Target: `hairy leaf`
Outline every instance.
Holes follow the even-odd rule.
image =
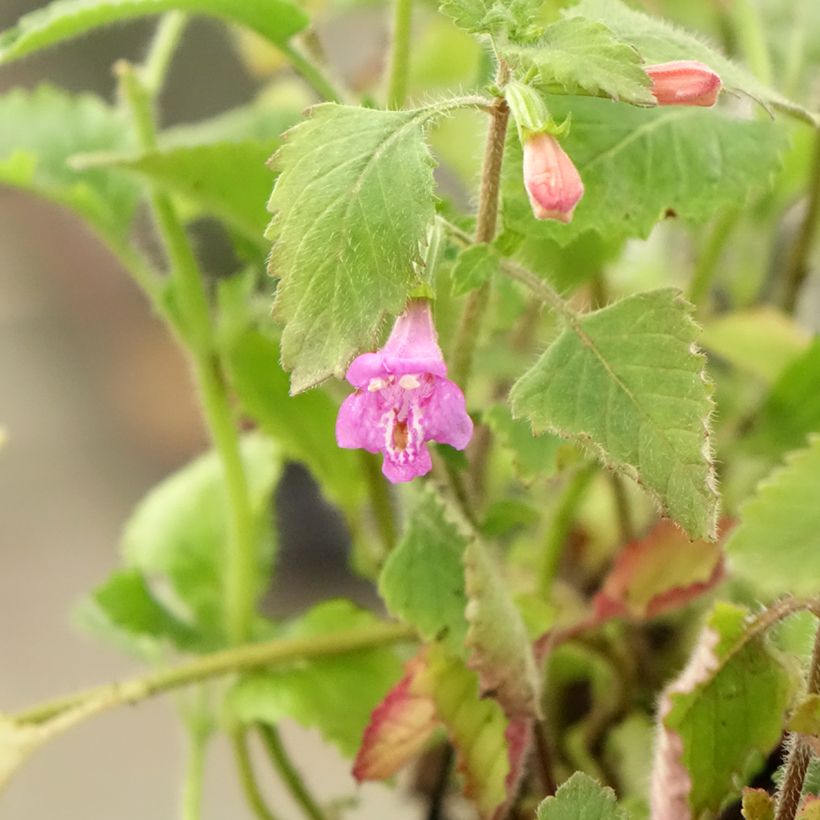
[[[705,811],[717,812],[726,799],[737,794],[738,784],[743,784],[780,740],[785,712],[793,687],[791,675],[768,646],[765,636],[749,631],[745,609],[720,603],[713,612],[688,667],[666,692],[661,702],[660,717],[665,735],[659,746],[659,755],[667,741],[667,749],[685,769],[689,779],[688,788],[684,793],[693,816],[699,816]],[[669,789],[658,789],[662,785],[656,777],[652,780],[660,801],[668,800]]]
[[[389,692],[372,713],[353,766],[353,775],[358,781],[369,780],[382,780],[390,777],[420,753],[439,725],[436,709],[432,696],[430,676],[425,655],[421,654],[410,660],[405,667],[405,675]]]
[[[264,722],[274,725],[284,718],[294,719],[306,727],[316,727],[348,757],[355,754],[372,711],[401,675],[401,665],[392,648],[380,647],[334,656],[320,657],[244,676],[228,695],[228,707],[236,718],[245,723]],[[346,601],[332,600],[320,604],[291,625],[285,633],[292,638],[326,635],[366,626],[379,622],[376,617]]]
[[[751,585],[757,594],[771,599],[783,594],[809,597],[820,593],[820,445],[820,436],[812,436],[808,447],[787,456],[784,466],[778,468],[760,484],[756,495],[741,508],[740,523],[726,544],[731,572]]]
[[[180,618],[194,624],[214,641],[221,640],[224,620],[223,567],[229,536],[227,503],[220,461],[214,451],[197,459],[153,488],[137,507],[125,528],[122,545],[126,563],[142,571],[146,577],[166,579],[176,599]],[[242,440],[242,456],[247,475],[258,541],[258,571],[255,576],[256,592],[260,593],[266,584],[273,556],[274,539],[271,529],[271,495],[282,470],[281,454],[276,444],[260,434],[250,434]]]
[[[476,539],[468,544],[465,551],[466,587],[469,601],[465,612],[469,627],[466,637],[466,645],[469,651],[467,665],[478,673],[482,694],[496,699],[510,718],[540,717],[541,712],[540,699],[541,695],[540,676],[524,622],[505,585],[503,577],[481,543]]]
[[[787,724],[787,730],[806,735],[812,735],[816,737],[820,737],[820,694],[809,694],[799,703],[791,715]]]
[[[379,580],[379,591],[389,610],[393,615],[414,625],[426,641],[440,640],[455,653],[464,653],[463,644],[467,629],[465,610],[467,603],[463,561],[464,551],[472,536],[439,496],[429,487],[419,493],[408,517],[409,525],[402,539],[388,557]]]
[[[537,820],[625,820],[625,813],[618,807],[615,794],[611,788],[602,786],[596,781],[582,772],[577,772],[558,788],[554,796],[546,798],[538,807]]]
[[[745,820],[774,820],[775,814],[774,802],[771,796],[763,789],[753,789],[748,787],[743,790],[742,803],[742,813]]]
[[[433,216],[433,163],[424,139],[424,124],[432,117],[431,111],[383,111],[326,104],[315,107],[307,120],[290,131],[282,148],[274,157],[274,168],[280,172],[269,204],[274,217],[267,236],[274,240],[269,271],[280,278],[273,311],[285,326],[282,338],[282,362],[292,372],[292,391],[296,394],[334,374],[341,379],[352,357],[374,343],[384,315],[401,313],[411,291],[419,282],[420,247]]]
[[[541,5],[540,0],[442,0],[441,11],[450,17],[461,28],[477,35],[491,35],[497,38],[509,38],[514,41],[531,39],[534,32],[534,23]]]
[[[690,315],[691,308],[672,290],[659,290],[630,297],[598,311],[573,319],[528,373],[515,384],[509,397],[515,417],[528,417],[536,434],[545,430],[578,441],[596,453],[604,463],[638,481],[692,537],[715,538],[718,502],[709,442],[709,418],[712,410],[711,387],[704,373],[704,358],[694,347],[697,329]]]
[[[678,608],[715,586],[724,577],[722,550],[719,544],[702,540],[691,542],[681,530],[669,521],[661,521],[643,538],[629,543],[618,555],[614,565],[594,599],[595,616],[601,620],[612,617],[651,618],[671,609]]]
[[[104,169],[75,170],[67,163],[70,157],[79,152],[121,150],[127,148],[130,140],[128,124],[123,115],[92,95],[74,96],[45,85],[32,92],[14,89],[0,99],[0,183],[31,191],[81,213],[110,243],[119,244],[124,240],[136,205],[138,189],[133,182]]]
[[[54,0],[50,4],[24,15],[14,27],[0,34],[0,65],[99,27],[124,20],[178,10],[209,15],[246,26],[275,43],[283,43],[307,25],[308,17],[300,7],[288,0],[166,0]]]
[[[486,282],[492,279],[499,269],[499,259],[498,254],[492,246],[485,243],[481,243],[469,247],[461,251],[458,256],[451,272],[452,288],[453,295],[460,296],[480,287]]]
[[[566,93],[589,94],[595,96],[604,96],[630,103],[653,106],[657,103],[650,90],[651,81],[641,66],[641,57],[635,48],[617,39],[605,25],[579,17],[570,17],[558,21],[547,27],[541,40],[531,45],[510,47],[503,53],[519,71],[526,72],[534,67],[538,70],[541,83],[548,90],[562,89]]]
[[[744,121],[731,118],[718,111],[673,106],[648,109],[613,105],[610,101],[590,98],[549,98],[550,112],[558,118],[572,114],[572,128],[562,144],[578,169],[586,190],[569,224],[534,219],[521,176],[521,148],[517,138],[509,138],[502,186],[505,227],[522,234],[553,239],[565,245],[588,229],[596,231],[605,238],[646,237],[659,220],[671,214],[700,223],[723,207],[743,203],[752,192],[764,190],[780,164],[780,155],[786,144],[785,131],[772,121]]]

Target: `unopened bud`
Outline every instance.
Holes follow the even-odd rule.
[[[534,216],[541,220],[552,219],[567,223],[571,221],[574,209],[584,193],[584,187],[578,171],[555,137],[545,132],[528,137],[524,143],[523,150],[523,172],[525,185]]]
[[[652,81],[652,93],[660,105],[685,105],[710,107],[714,105],[721,88],[721,77],[706,65],[697,61],[683,60],[643,67],[645,71]]]

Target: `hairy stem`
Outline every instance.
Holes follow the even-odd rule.
[[[388,73],[387,100],[387,107],[391,109],[398,109],[402,107],[406,100],[410,53],[410,42],[413,0],[394,0],[392,40]]]
[[[794,311],[803,285],[809,273],[809,256],[815,239],[820,218],[820,126],[814,133],[814,147],[806,210],[795,242],[791,249],[784,273],[785,287],[783,302],[784,309],[790,313]]]
[[[776,820],[793,820],[797,812],[807,771],[812,758],[812,750],[800,734],[793,733],[790,737],[790,744],[785,773],[777,797]],[[818,627],[811,661],[807,686],[807,694],[820,694],[820,627]]]
[[[293,43],[289,42],[277,45],[293,67],[317,93],[324,100],[339,103],[343,101],[343,94],[335,88],[331,81],[325,74],[323,69]]]
[[[324,814],[315,798],[311,794],[299,772],[290,759],[285,748],[278,731],[275,727],[265,724],[259,724],[258,729],[260,736],[272,762],[293,799],[300,807],[305,816],[311,820],[326,820]]]
[[[278,820],[267,805],[259,787],[254,771],[247,740],[247,734],[242,730],[238,730],[231,737],[241,785],[248,804],[258,820]]]

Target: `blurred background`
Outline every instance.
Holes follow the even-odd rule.
[[[139,665],[81,634],[71,623],[71,607],[115,568],[121,526],[146,490],[207,447],[185,362],[115,259],[77,218],[60,207],[0,186],[0,428],[9,436],[0,456],[0,621],[0,710],[11,711],[54,695],[137,672]],[[16,820],[144,820],[176,817],[184,741],[170,699],[160,699],[92,721],[48,745],[17,775],[0,802],[0,817]],[[347,572],[343,529],[318,499],[309,476],[293,465],[276,499],[286,527],[277,585],[268,596],[271,611],[282,616],[336,593],[366,602],[365,586]],[[194,19],[176,59],[162,103],[165,124],[199,120],[250,100],[260,85],[243,67],[224,27]],[[119,58],[140,59],[155,23],[142,21],[108,29],[2,69],[0,91],[48,82],[72,91],[91,90],[110,100],[115,90],[110,66]],[[316,734],[287,725],[284,734],[315,792],[326,798],[351,797],[357,791],[345,764]],[[204,816],[210,820],[248,817],[229,750],[215,741],[209,755]],[[403,811],[387,788],[375,784],[360,791],[367,808],[350,815],[359,818],[417,817],[411,806]],[[356,59],[377,60],[386,33],[380,13],[368,13],[364,22],[374,52],[356,50]],[[206,224],[197,235],[206,267],[218,272],[225,250]],[[11,27],[20,15],[46,4],[35,0],[1,0],[0,29]],[[284,820],[300,815],[269,779],[271,802]],[[314,526],[287,527],[296,516]]]

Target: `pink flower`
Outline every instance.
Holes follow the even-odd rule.
[[[686,105],[710,107],[714,105],[721,88],[721,77],[706,65],[697,61],[682,60],[647,66],[644,69],[652,81],[652,92],[659,105]]]
[[[529,136],[525,141],[523,148],[523,167],[524,181],[534,216],[539,220],[554,219],[566,223],[571,221],[574,209],[584,193],[584,187],[578,171],[555,137],[546,133],[540,133]]]
[[[357,390],[342,403],[337,420],[336,433],[338,445],[344,448],[362,448],[373,453],[380,452],[384,455],[383,472],[392,483],[405,482],[429,472],[433,466],[426,442],[431,440],[446,444],[460,450],[466,447],[472,435],[473,424],[465,409],[464,397],[458,386],[446,378],[447,371],[434,329],[429,300],[413,299],[398,319],[385,346],[380,351],[359,355],[349,367],[346,378]]]

